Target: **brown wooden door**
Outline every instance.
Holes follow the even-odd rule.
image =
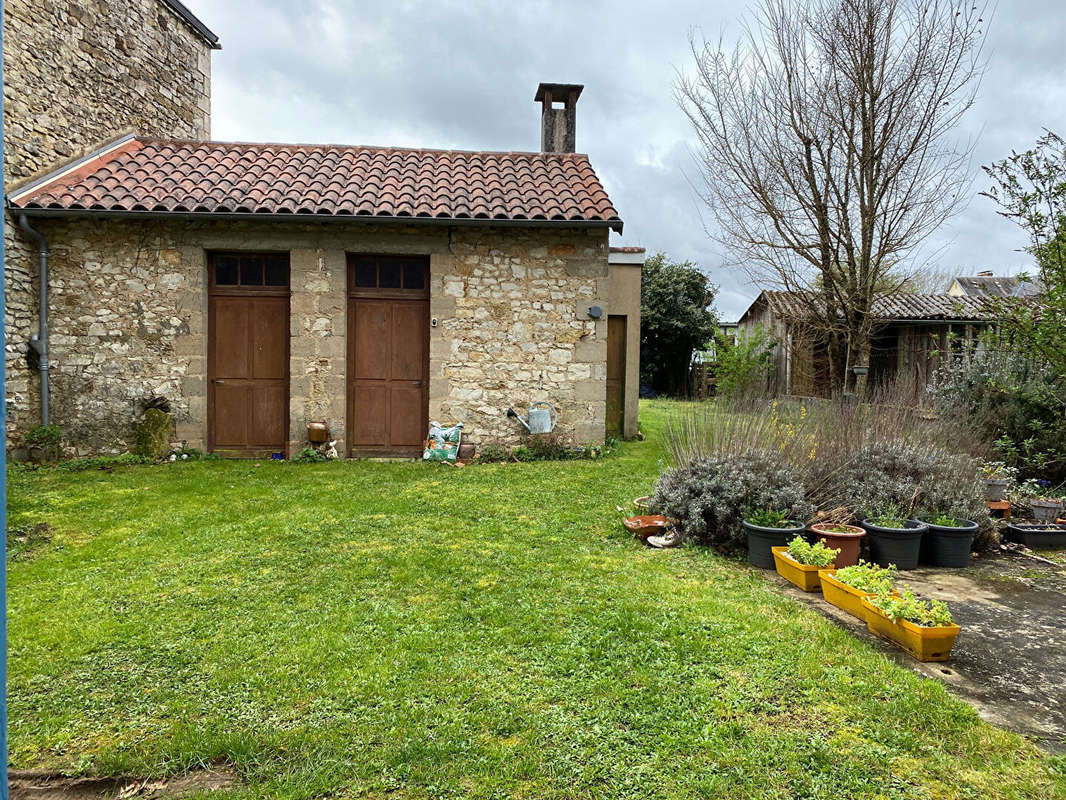
[[[606,435],[611,436],[621,436],[624,430],[627,319],[625,315],[608,315],[606,402]]]
[[[226,455],[252,457],[286,451],[289,413],[289,308],[287,255],[284,264],[284,286],[264,284],[264,261],[268,256],[261,254],[212,254],[209,308],[208,409],[209,449]],[[273,281],[280,282],[280,266],[274,264]],[[230,269],[231,260],[241,268],[236,273]]]
[[[349,452],[357,456],[379,455],[396,456],[416,455],[421,452],[428,427],[428,342],[429,338],[428,267],[424,259],[362,256],[352,258],[348,320],[349,386],[348,392]]]

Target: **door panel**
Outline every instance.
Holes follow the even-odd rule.
[[[289,330],[287,298],[271,298],[256,298],[250,301],[250,313],[252,332],[252,359],[251,378],[281,380],[288,375],[288,357],[287,342]]]
[[[213,278],[209,300],[208,365],[208,445],[211,450],[222,449],[235,455],[260,456],[270,452],[286,451],[289,407],[289,300],[287,287],[265,287],[261,269],[252,264],[246,270],[241,260],[241,280],[249,285],[237,284],[235,275],[224,273],[229,283],[221,284]],[[265,256],[250,257],[264,263]],[[274,259],[288,257],[273,255]]]
[[[351,366],[349,384],[349,411],[350,449],[354,454],[413,455],[421,451],[428,423],[428,301],[402,298],[378,298],[351,297],[349,301],[349,355]]]
[[[610,436],[622,436],[624,425],[627,319],[624,315],[608,315],[606,403],[606,433]]]
[[[425,440],[428,424],[423,422],[423,387],[406,384],[394,384],[390,394],[390,435],[389,442],[391,446],[420,448]]]
[[[393,308],[391,337],[392,341],[392,362],[391,379],[396,380],[411,380],[418,381],[424,379],[425,345],[424,321],[427,308],[424,303],[416,302],[394,301]]]
[[[387,419],[389,403],[389,389],[386,381],[362,381],[356,383],[352,390],[354,409],[352,418],[355,423],[353,431],[352,444],[357,447],[383,448],[389,445]]]
[[[249,377],[247,356],[248,334],[248,306],[246,298],[220,297],[213,300],[214,310],[214,325],[211,332],[211,345],[214,356],[215,378],[228,379],[243,379]]]
[[[250,396],[250,387],[246,384],[228,383],[222,384],[215,382],[213,389],[214,398],[212,418],[212,425],[215,433],[214,440],[215,446],[229,448],[242,447],[248,441],[247,430],[247,412]]]
[[[388,363],[389,354],[388,345],[390,305],[387,301],[356,300],[354,351],[354,377],[358,379],[386,379],[388,375]]]

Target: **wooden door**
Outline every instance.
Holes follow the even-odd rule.
[[[429,335],[428,262],[422,257],[410,258],[375,256],[353,256],[349,258],[348,409],[349,451],[353,456],[412,456],[421,453],[428,426],[428,351]]]
[[[287,450],[289,408],[289,319],[288,254],[219,254],[211,254],[208,343],[208,445],[210,450],[235,457],[259,457]]]
[[[606,417],[606,435],[611,436],[622,436],[624,432],[625,402],[625,386],[627,335],[627,318],[623,315],[608,315],[607,346]]]

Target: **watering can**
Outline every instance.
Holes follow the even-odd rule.
[[[545,434],[553,431],[557,421],[557,411],[553,405],[544,401],[535,401],[530,404],[528,414],[528,420],[521,417],[511,408],[507,408],[507,416],[516,418],[531,434]]]

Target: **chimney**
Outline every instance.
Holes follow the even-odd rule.
[[[584,85],[549,83],[540,83],[534,101],[542,103],[542,138],[541,151],[545,153],[574,153],[576,149],[576,104]]]

